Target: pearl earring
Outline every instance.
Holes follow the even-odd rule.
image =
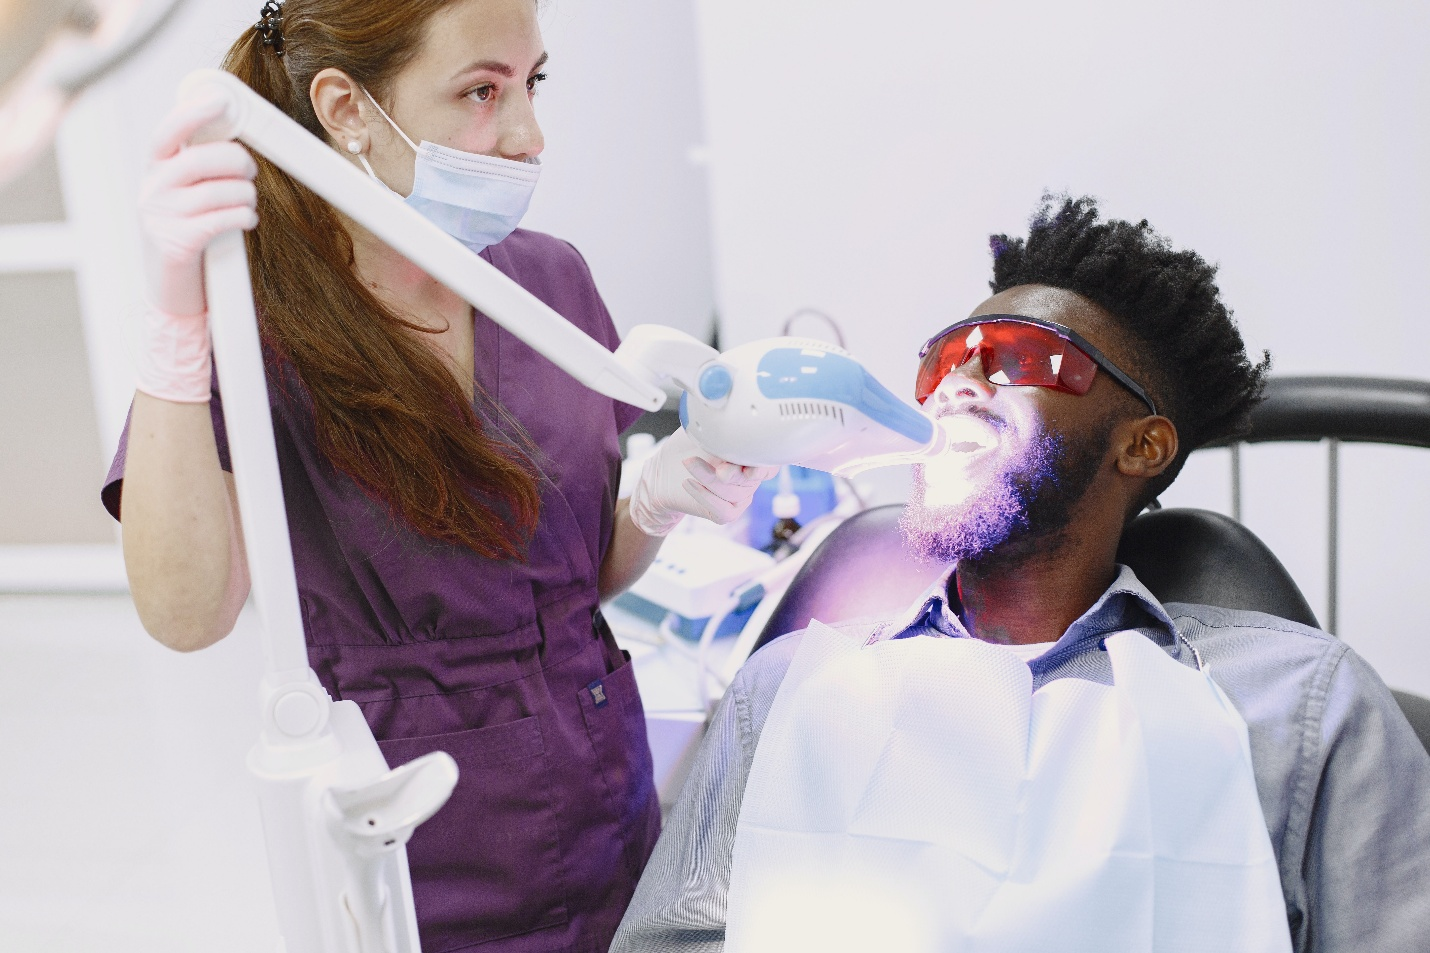
[[[354,140],[350,140],[346,147],[348,152],[353,155],[359,155],[362,151],[362,147],[358,141]]]

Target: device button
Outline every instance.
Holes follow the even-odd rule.
[[[724,366],[717,363],[708,367],[701,373],[699,381],[699,389],[701,394],[705,399],[713,401],[722,399],[729,394],[733,386],[733,380],[729,370]]]

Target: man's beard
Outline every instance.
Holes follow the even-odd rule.
[[[926,465],[916,465],[911,496],[899,523],[909,551],[921,560],[947,563],[963,561],[1014,560],[1036,551],[1052,551],[1069,523],[1074,506],[1082,499],[1103,463],[1113,422],[1109,421],[1073,444],[1062,434],[1043,431],[1034,435],[1032,441],[960,501],[943,505],[927,503]]]

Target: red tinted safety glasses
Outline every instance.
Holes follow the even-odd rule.
[[[1099,367],[1145,403],[1154,416],[1159,411],[1144,390],[1076,332],[1059,324],[1026,316],[994,314],[959,321],[934,336],[922,347],[915,391],[916,400],[921,404],[935,391],[946,375],[978,355],[988,381],[998,385],[1050,387],[1077,395],[1087,394]]]

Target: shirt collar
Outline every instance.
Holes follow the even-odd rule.
[[[1159,643],[1169,646],[1176,642],[1176,629],[1164,607],[1127,566],[1118,563],[1116,578],[1094,604],[1075,621],[1051,649],[1036,662],[1051,660],[1119,631],[1136,628],[1144,630]],[[925,635],[939,637],[972,638],[959,617],[957,604],[951,604],[949,589],[956,567],[950,565],[904,613],[875,630],[868,642]]]

